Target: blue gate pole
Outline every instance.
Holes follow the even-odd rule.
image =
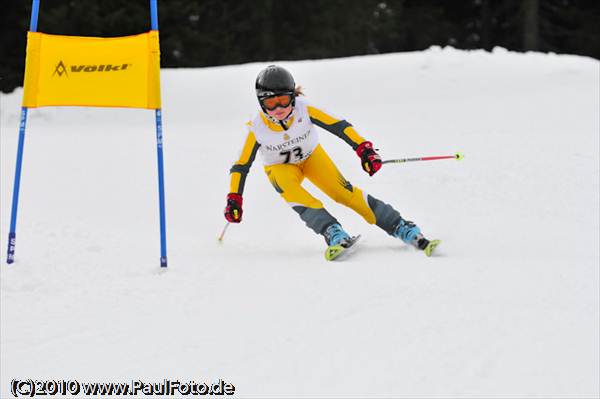
[[[164,184],[164,174],[163,151],[162,124],[162,114],[161,109],[155,109],[156,125],[157,149],[158,171],[159,195],[160,234],[161,248],[161,257],[160,259],[161,267],[167,267],[166,229],[165,203]]]
[[[158,15],[157,0],[150,0],[151,20],[151,29],[154,30],[158,30]]]
[[[22,107],[21,112],[17,153],[12,201],[11,218],[8,240],[7,261],[8,265],[14,263],[16,239],[16,225],[21,175],[24,146],[28,107]],[[34,32],[37,31],[37,27],[39,11],[39,0],[32,0],[32,9],[30,23],[30,31]]]
[[[161,267],[167,267],[166,227],[164,183],[163,141],[162,130],[162,111],[160,108],[155,110],[157,149],[158,173],[159,195],[160,236],[161,246],[161,256],[160,261]],[[150,0],[151,22],[151,29],[158,31],[158,17],[157,0]]]

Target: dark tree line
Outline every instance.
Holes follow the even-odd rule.
[[[163,67],[198,67],[275,60],[316,59],[425,49],[432,45],[451,46],[463,49],[491,49],[496,45],[517,51],[528,50],[586,55],[600,59],[600,0],[330,0],[292,1],[258,0],[250,1],[228,0],[159,0],[159,16],[161,40],[161,63]],[[42,0],[38,30],[47,33],[88,36],[118,36],[139,33],[150,29],[148,0]],[[22,84],[27,30],[29,25],[31,1],[10,1],[4,4],[0,19],[0,91],[9,92]]]

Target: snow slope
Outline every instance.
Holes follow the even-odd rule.
[[[273,191],[257,161],[246,182],[243,224],[229,227],[223,246],[216,239],[224,224],[222,212],[228,187],[228,170],[244,140],[243,123],[257,110],[252,82],[264,64],[162,71],[169,269],[160,272],[154,114],[145,110],[52,108],[30,110],[26,141],[15,265],[1,264],[1,398],[8,397],[12,378],[67,378],[91,381],[161,380],[168,377],[204,381],[221,378],[234,384],[239,397],[391,397],[599,397],[599,153],[600,65],[597,60],[572,56],[512,53],[498,48],[492,53],[433,48],[428,51],[319,61],[285,62],[314,104],[346,118],[388,158],[465,153],[464,162],[445,161],[387,166],[371,179],[361,169],[357,157],[344,142],[321,130],[321,142],[351,182],[394,206],[406,217],[418,223],[426,235],[444,240],[437,257],[427,258],[328,199],[306,183],[351,233],[363,233],[362,249],[345,262],[327,263],[323,257],[324,244]],[[21,91],[1,96],[1,248],[4,255],[9,224]]]

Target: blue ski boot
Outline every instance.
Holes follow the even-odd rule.
[[[326,242],[328,246],[332,246],[340,244],[344,241],[350,239],[349,234],[344,231],[342,227],[339,223],[335,223],[328,226],[323,234],[325,238]]]
[[[435,248],[440,242],[439,240],[433,240],[431,241],[425,238],[421,233],[420,228],[410,221],[400,219],[400,220],[396,228],[392,234],[394,237],[399,238],[406,243],[413,246],[418,249],[424,251],[427,256],[430,256]]]
[[[334,223],[327,227],[323,233],[328,247],[325,252],[325,258],[328,260],[341,259],[340,255],[344,252],[347,256],[349,253],[347,250],[354,246],[360,237],[361,236],[352,237],[347,233],[343,229],[339,223]]]

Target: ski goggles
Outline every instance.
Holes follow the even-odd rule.
[[[267,97],[260,100],[264,108],[270,111],[274,110],[278,107],[285,108],[291,104],[292,100],[292,94],[281,94]]]

